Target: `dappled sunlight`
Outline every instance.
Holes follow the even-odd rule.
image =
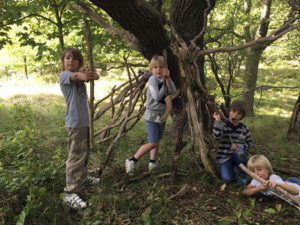
[[[256,114],[259,115],[273,116],[277,116],[286,118],[290,118],[292,113],[292,111],[290,110],[286,110],[278,107],[274,107],[270,108],[271,107],[266,107],[264,108],[260,108],[256,110]]]
[[[29,79],[15,79],[10,78],[1,80],[0,83],[0,98],[4,99],[8,99],[18,94],[27,95],[52,94],[57,95],[62,95],[60,88],[59,83],[53,83],[47,84],[42,81],[38,81],[29,77]],[[114,85],[118,86],[123,83],[123,81],[113,80],[109,79],[105,77],[101,78],[95,82],[95,100],[100,99],[106,96],[111,90]],[[91,86],[86,82],[88,95],[89,95],[89,87]]]

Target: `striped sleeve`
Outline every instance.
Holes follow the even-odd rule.
[[[216,120],[214,124],[213,131],[213,138],[216,140],[220,140],[223,136],[223,131],[225,124],[223,121],[218,121]]]

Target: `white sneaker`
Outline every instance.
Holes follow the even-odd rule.
[[[127,159],[125,161],[125,166],[126,172],[127,174],[132,175],[134,174],[135,164],[136,164],[133,160]]]
[[[148,169],[149,167],[149,171],[151,171],[157,167],[157,164],[155,163],[149,162]]]
[[[98,184],[100,182],[100,178],[93,177],[87,176],[84,182],[85,185],[91,185]]]
[[[70,194],[68,194],[66,193],[64,197],[63,202],[69,206],[70,207],[76,209],[83,209],[87,207],[86,201],[85,203],[77,194],[74,193]]]

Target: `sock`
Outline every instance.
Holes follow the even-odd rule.
[[[138,160],[133,156],[134,157],[130,158],[130,160],[135,162],[135,164]]]
[[[150,163],[154,163],[154,165],[156,160],[150,160]]]

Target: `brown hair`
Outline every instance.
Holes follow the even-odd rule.
[[[79,69],[83,66],[84,62],[83,57],[80,51],[74,48],[68,48],[64,50],[61,56],[61,61],[64,68],[64,59],[66,54],[69,53],[72,55],[75,60],[79,60],[79,66],[78,70]]]
[[[150,63],[150,71],[152,70],[156,63],[158,63],[160,66],[165,67],[164,61],[164,57],[159,55],[154,55],[151,60]]]
[[[247,112],[247,107],[248,109],[246,101],[242,100],[236,100],[234,101],[233,101],[229,109],[229,111],[239,111],[242,115],[241,119],[242,119],[246,116]]]
[[[267,170],[269,173],[269,175],[273,174],[273,169],[269,160],[263,155],[253,155],[249,160],[247,164],[248,169],[252,171],[254,170],[254,168],[260,167]]]

